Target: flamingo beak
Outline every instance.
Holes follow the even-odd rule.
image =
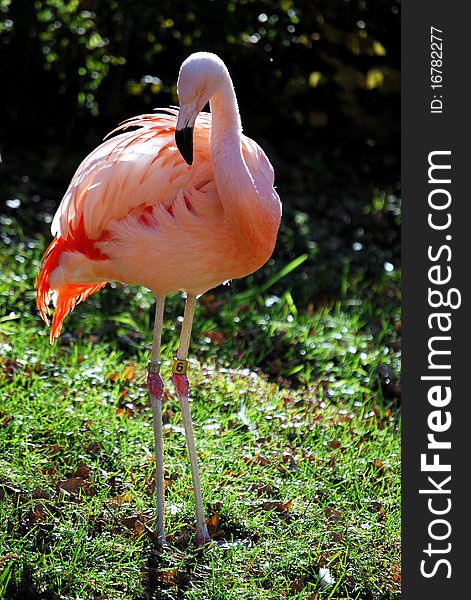
[[[177,128],[175,131],[175,139],[176,145],[180,153],[185,161],[188,165],[192,165],[193,159],[193,135],[194,127],[185,127],[179,130]]]
[[[194,126],[198,112],[194,107],[183,107],[182,105],[179,112],[175,132],[175,140],[177,148],[185,161],[188,165],[192,165],[193,161],[193,136]]]

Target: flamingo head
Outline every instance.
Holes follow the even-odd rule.
[[[176,126],[175,137],[176,144],[184,160],[191,166],[193,159],[193,130],[197,116],[217,90],[227,72],[225,65],[217,55],[206,52],[197,52],[188,57],[181,66],[177,83],[177,91],[180,104],[180,108]]]

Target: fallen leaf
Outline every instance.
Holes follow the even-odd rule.
[[[290,587],[290,592],[295,593],[303,592],[302,591],[306,584],[306,578],[304,577],[297,577],[291,582]]]
[[[37,521],[44,522],[46,519],[48,514],[44,507],[41,503],[37,503],[33,510],[29,511],[26,517],[29,524],[34,525]]]
[[[163,414],[162,419],[163,425],[168,424],[175,415],[174,411],[170,409],[166,409]]]
[[[217,531],[221,518],[216,512],[212,512],[210,516],[206,521],[207,525],[210,535],[212,535]]]
[[[89,469],[86,465],[82,463],[77,469],[75,473],[74,472],[74,477],[76,477],[84,479],[89,479],[90,475]]]
[[[217,345],[222,345],[226,339],[228,335],[223,332],[219,331],[211,331],[207,333],[206,332],[206,337],[208,337],[212,344]]]
[[[386,515],[384,510],[382,506],[379,502],[372,502],[371,505],[374,510],[378,513],[377,517],[378,521],[382,521],[386,519]]]
[[[344,537],[340,534],[337,532],[331,531],[330,533],[331,537],[336,543],[341,544],[344,542]]]
[[[82,489],[88,492],[88,483],[81,477],[71,477],[67,479],[57,482],[56,487],[57,491],[61,490],[69,494],[75,494],[78,490]]]
[[[323,511],[325,516],[328,520],[332,522],[336,522],[340,520],[343,516],[343,512],[328,506]]]
[[[0,557],[0,568],[3,568],[5,565],[9,560],[14,560],[19,558],[19,555],[15,553],[8,553]]]
[[[132,362],[131,364],[127,366],[124,370],[121,375],[122,378],[129,383],[130,382],[134,379],[135,375],[135,366]]]
[[[176,587],[178,583],[178,567],[173,567],[175,568],[164,570],[158,571],[155,575],[155,579],[165,586],[170,587]]]
[[[293,470],[297,468],[297,463],[291,452],[286,451],[282,453],[282,459],[284,463],[289,463],[289,465],[290,469],[294,469]]]
[[[88,445],[86,449],[90,454],[95,455],[99,454],[101,450],[101,443],[97,441],[96,441],[89,444]]]
[[[220,308],[224,304],[223,300],[219,299],[213,294],[208,294],[203,296],[200,300],[200,304],[204,306],[209,313],[213,314],[218,313]]]
[[[4,500],[3,499],[7,494],[10,495],[17,496],[15,497],[21,498],[24,493],[25,495],[26,491],[19,488],[14,487],[7,484],[0,484],[0,500]]]
[[[255,484],[251,487],[251,491],[255,492],[256,496],[259,497],[263,495],[269,496],[273,496],[276,491],[271,485],[267,484],[259,485],[261,484]]]
[[[292,500],[288,500],[287,502],[284,502],[276,500],[265,500],[262,505],[262,509],[267,511],[272,510],[282,513],[287,512],[290,510],[292,504]]]
[[[35,499],[41,499],[50,500],[52,497],[50,493],[46,490],[42,490],[42,489],[37,488],[33,490],[32,494],[32,498]]]
[[[138,519],[136,519],[134,523],[133,529],[134,533],[138,536],[140,536],[144,533],[146,529],[144,524]]]
[[[13,359],[1,359],[1,367],[3,371],[7,378],[9,384],[13,379],[13,377],[21,372],[23,368],[21,364],[17,360]]]
[[[64,447],[58,444],[54,444],[50,446],[48,452],[50,453],[48,454],[53,454],[62,452],[64,449]]]
[[[125,407],[121,408],[117,408],[115,411],[116,414],[123,414],[124,416],[131,417],[133,416],[134,412],[132,409],[131,410],[127,404]]]
[[[109,504],[114,504],[121,505],[125,503],[130,502],[134,499],[131,493],[124,493],[114,497],[109,500],[108,501]]]
[[[268,458],[261,455],[257,453],[258,454],[252,455],[246,455],[242,458],[245,463],[253,465],[266,466],[270,464],[270,460]]]

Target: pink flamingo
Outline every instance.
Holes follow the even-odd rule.
[[[160,351],[165,295],[181,290],[187,295],[179,347],[173,362],[172,377],[181,409],[190,460],[197,519],[196,544],[202,545],[210,540],[205,521],[193,428],[188,399],[187,357],[197,296],[228,280],[245,276],[260,268],[272,254],[281,217],[281,204],[273,185],[274,171],[262,149],[251,139],[243,135],[236,97],[230,76],[224,62],[213,53],[199,52],[190,56],[181,66],[177,86],[180,109],[168,109],[130,119],[114,130],[120,134],[107,139],[87,157],[78,168],[56,213],[52,225],[54,239],[45,253],[37,283],[37,304],[43,320],[48,323],[50,298],[55,306],[50,337],[52,343],[59,336],[64,318],[79,303],[111,281],[143,285],[156,295],[156,314],[147,380],[153,415],[156,461],[156,486],[157,504],[156,537],[160,545],[165,542],[162,413],[163,380],[160,374]],[[211,113],[200,113],[209,100]]]

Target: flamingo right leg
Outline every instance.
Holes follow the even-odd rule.
[[[186,374],[187,362],[187,358],[196,303],[196,295],[188,293],[186,301],[179,346],[172,368],[173,373],[172,378],[178,398],[182,414],[182,420],[184,425],[189,455],[195,502],[197,526],[196,542],[198,546],[202,546],[211,541],[208,531],[205,519],[200,478],[197,457],[193,425],[189,405],[189,382]]]
[[[157,509],[155,534],[159,547],[166,543],[164,523],[164,483],[163,446],[162,403],[162,399],[164,388],[164,384],[160,372],[160,353],[165,297],[156,296],[156,311],[151,355],[151,359],[148,366],[147,383],[151,404],[153,416],[154,439],[155,447],[155,459],[156,469],[155,473],[156,489],[156,503]]]

